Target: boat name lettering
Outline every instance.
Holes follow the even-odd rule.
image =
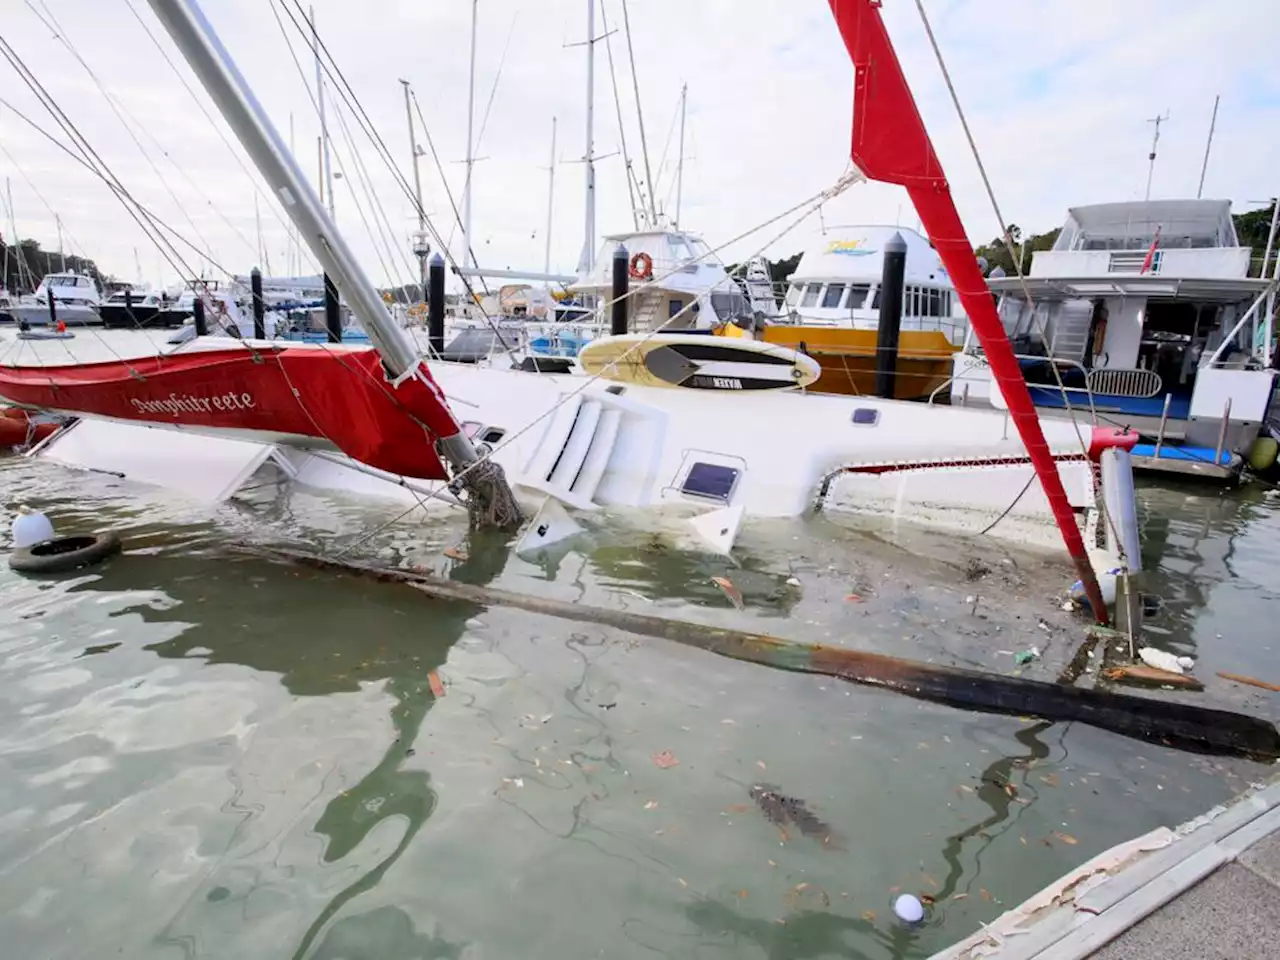
[[[131,397],[131,402],[138,412],[149,414],[163,413],[175,416],[182,412],[207,413],[250,409],[257,405],[250,393],[230,393],[201,397],[188,394],[180,395],[171,393],[168,398],[156,400],[142,400]]]
[[[702,386],[707,386],[718,389],[725,389],[740,390],[744,389],[740,379],[735,378],[708,376],[703,375],[694,378],[695,385]]]

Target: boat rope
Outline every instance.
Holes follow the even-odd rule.
[[[1032,319],[1044,343],[1048,343],[1047,332],[1040,320],[1023,271],[1021,260],[1017,256],[990,178],[965,113],[922,0],[914,1],[933,52],[977,167],[989,201],[999,224],[1004,242],[1012,260],[1020,286],[1029,306]],[[1061,394],[1081,449],[1087,456],[1088,446],[1058,367],[1051,356],[1048,364]],[[1123,543],[1105,500],[1099,497],[1098,507],[1111,533],[1111,539],[1122,561],[1128,563],[1130,559],[1124,556]],[[1092,392],[1087,379],[1085,385],[1089,393],[1090,408],[1094,407]]]
[[[288,234],[293,227],[280,213],[274,200],[262,187],[258,176],[249,169],[240,151],[233,147],[219,122],[215,121],[204,102],[195,92],[186,78],[134,6],[133,0],[122,0],[147,35],[154,47],[164,60],[204,117],[208,128],[215,132],[245,176],[247,181],[259,199],[266,203],[269,213]],[[305,258],[312,269],[318,269],[307,251]]]

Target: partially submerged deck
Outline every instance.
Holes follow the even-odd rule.
[[[1172,831],[1164,828],[1106,851],[960,943],[935,955],[933,960],[975,960],[980,957],[1004,960],[1070,960],[1092,956],[1108,960],[1250,958],[1275,957],[1280,938],[1280,783],[1279,779]]]

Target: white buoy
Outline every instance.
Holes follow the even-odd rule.
[[[22,549],[54,539],[54,531],[52,523],[43,513],[34,510],[23,504],[18,511],[18,515],[14,520],[12,526],[13,545],[15,549]]]
[[[924,919],[924,907],[920,900],[913,895],[904,893],[897,897],[893,905],[894,912],[898,918],[907,923],[912,924],[918,923]]]

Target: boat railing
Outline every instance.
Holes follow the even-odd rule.
[[[1254,319],[1258,314],[1260,308],[1267,299],[1275,293],[1278,281],[1273,279],[1272,283],[1264,290],[1259,293],[1250,307],[1237,321],[1208,359],[1201,364],[1201,368],[1211,368],[1219,363],[1221,356],[1228,345],[1235,342],[1245,324]]]
[[[1091,421],[1095,425],[1099,422],[1094,399],[1094,390],[1090,387],[1089,372],[1081,363],[1060,358],[1053,358],[1052,362],[1058,366],[1075,367],[1083,373],[1086,386],[1082,388],[1060,385],[1034,384],[1041,389],[1055,389],[1064,394],[1064,401],[1066,392],[1083,394],[1087,397]],[[927,404],[932,406],[941,391],[950,387],[958,378],[954,373],[931,392]],[[1045,362],[1051,359],[1041,355],[1014,354],[1015,358],[1021,360]],[[966,386],[961,405],[967,405],[967,384]],[[979,354],[970,354],[974,356],[982,356]]]

